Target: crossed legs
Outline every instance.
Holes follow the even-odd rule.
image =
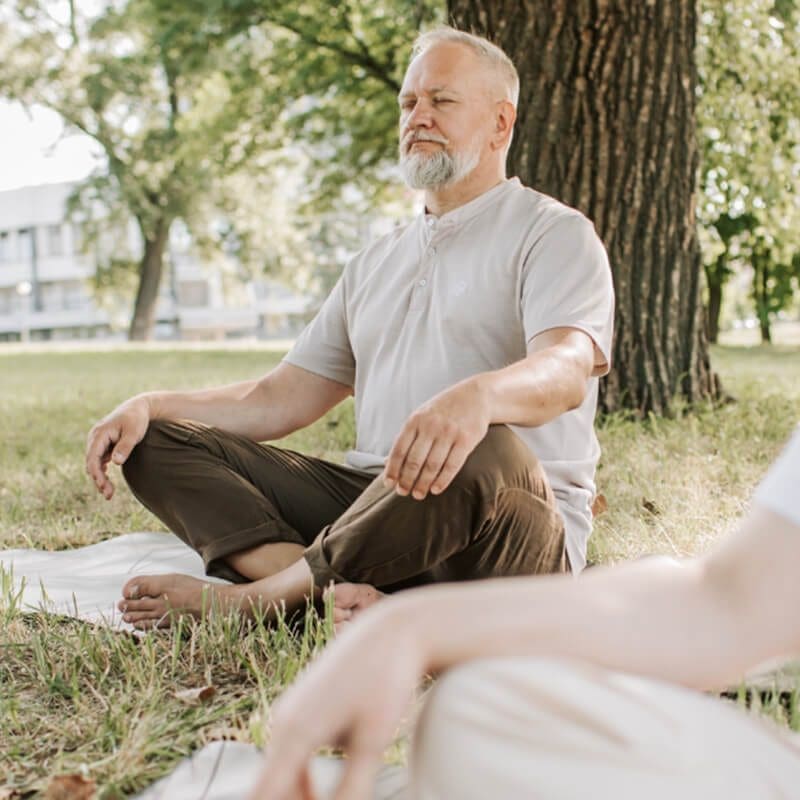
[[[207,573],[234,580],[234,586],[213,585],[180,575],[134,578],[124,586],[122,607],[128,620],[141,628],[168,623],[168,610],[199,614],[213,598],[215,607],[268,614],[275,605],[298,606],[332,582],[367,584],[350,590],[349,608],[359,607],[366,598],[380,596],[372,588],[391,591],[422,583],[561,571],[565,568],[563,525],[540,465],[521,441],[506,426],[493,426],[446,492],[420,501],[397,495],[373,475],[251,441],[199,425],[156,422],[125,464],[124,474],[135,496],[203,557]]]

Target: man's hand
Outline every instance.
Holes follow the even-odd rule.
[[[87,474],[91,477],[100,493],[108,500],[113,496],[114,487],[107,474],[108,465],[111,460],[118,465],[124,464],[132,450],[143,438],[148,428],[151,417],[150,406],[145,396],[137,396],[123,403],[94,426],[88,434],[85,462]]]
[[[384,483],[387,488],[395,487],[398,494],[405,496],[410,494],[417,500],[425,499],[429,491],[436,496],[444,491],[464,464],[469,455],[486,435],[491,420],[488,396],[478,376],[461,382],[435,396],[411,415],[395,440],[384,471]]]
[[[373,786],[384,750],[390,744],[423,672],[421,650],[407,625],[394,625],[382,611],[375,611],[339,636],[320,657],[276,703],[272,714],[271,743],[267,751],[266,764],[250,800],[314,800],[309,773],[310,762],[316,750],[324,744],[342,747],[347,755],[343,776],[334,796],[336,800],[367,800],[373,796]]]

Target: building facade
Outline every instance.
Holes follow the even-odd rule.
[[[75,185],[60,182],[0,192],[0,341],[52,340],[91,337],[125,337],[130,314],[128,307],[113,315],[96,303],[90,285],[96,269],[94,258],[82,252],[81,227],[68,219],[65,205]],[[191,251],[191,242],[186,232],[178,230],[169,248],[169,255],[157,308],[155,338],[193,339],[258,338],[290,337],[296,335],[309,316],[312,300],[270,279],[239,283],[231,293],[219,271],[199,263]],[[123,234],[131,253],[141,248],[133,225]]]

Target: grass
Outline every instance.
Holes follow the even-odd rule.
[[[19,611],[7,578],[0,575],[0,797],[13,787],[21,793],[43,791],[52,775],[82,773],[97,782],[100,797],[123,797],[139,791],[170,770],[180,758],[210,740],[225,738],[264,743],[269,704],[327,638],[327,623],[314,616],[296,631],[285,624],[269,631],[224,618],[138,639],[74,621]],[[260,374],[276,364],[281,354],[262,349],[202,350],[161,348],[87,352],[63,350],[0,350],[0,547],[70,548],[103,540],[123,532],[161,529],[161,524],[135,503],[119,480],[116,498],[106,504],[83,473],[83,448],[88,428],[117,403],[136,392],[155,387],[187,388],[214,385]],[[598,520],[589,555],[597,561],[612,562],[651,553],[687,555],[709,549],[745,510],[751,490],[797,421],[800,404],[800,360],[797,347],[733,348],[716,348],[713,361],[735,403],[666,420],[653,418],[641,424],[617,415],[602,421],[599,431],[604,456],[597,481],[610,507]],[[285,445],[337,460],[353,441],[352,404],[346,403],[309,429],[287,438]],[[201,705],[188,705],[175,694],[183,688],[215,685],[216,694]],[[774,702],[764,713],[785,718],[782,705]]]

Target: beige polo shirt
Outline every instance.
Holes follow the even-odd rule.
[[[512,427],[543,463],[565,521],[568,554],[575,573],[585,566],[586,543],[591,530],[591,502],[595,492],[594,475],[600,452],[593,428],[599,377],[607,372],[610,361],[614,299],[607,256],[592,224],[583,215],[549,197],[525,187],[515,178],[504,182],[465,205],[438,218],[424,214],[371,244],[352,259],[314,320],[306,328],[284,360],[299,367],[354,388],[357,442],[345,461],[351,466],[379,473],[399,431],[412,412],[436,394],[471,375],[504,367],[527,356],[527,344],[541,332],[557,327],[572,327],[585,331],[595,343],[596,368],[583,405],[538,428]]]

